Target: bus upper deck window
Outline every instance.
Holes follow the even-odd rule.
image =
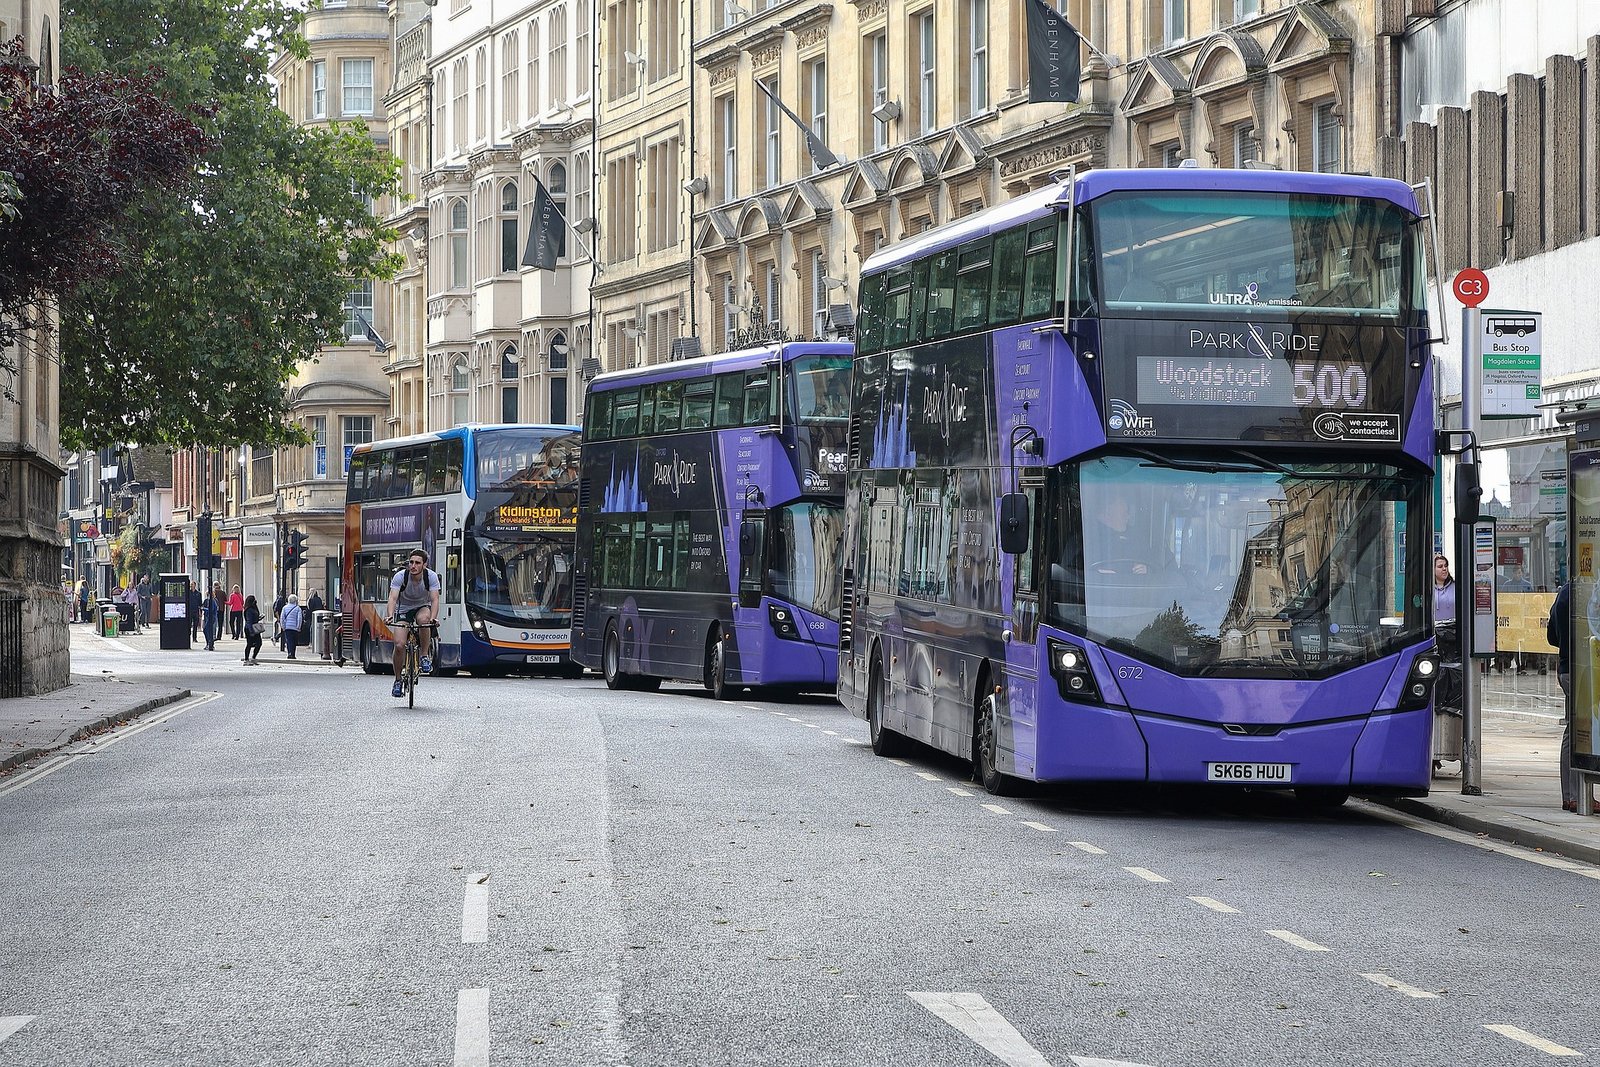
[[[725,428],[742,424],[743,406],[744,375],[738,373],[720,375],[716,380],[716,388],[713,423],[716,428]]]

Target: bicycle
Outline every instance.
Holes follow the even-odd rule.
[[[399,676],[410,708],[415,706],[415,694],[417,681],[420,677],[421,642],[418,631],[425,629],[438,630],[437,622],[420,623],[389,619],[385,623],[392,628],[396,625],[404,625],[407,629],[407,637],[404,647],[398,654],[403,657],[403,667]]]

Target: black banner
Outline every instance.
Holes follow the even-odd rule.
[[[1024,0],[1027,18],[1027,42],[1030,102],[1078,102],[1081,67],[1079,34],[1067,20],[1042,0]]]

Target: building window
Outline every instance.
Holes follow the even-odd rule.
[[[445,72],[441,70],[435,79],[434,88],[434,127],[436,149],[433,160],[442,159],[446,152],[448,82]]]
[[[781,164],[780,157],[781,147],[780,130],[781,114],[777,105],[778,80],[775,76],[762,81],[767,91],[762,94],[761,127],[759,134],[762,145],[762,172],[759,176],[758,188],[770,188],[778,183]]]
[[[647,60],[647,69],[649,81],[656,82],[676,74],[679,70],[680,36],[679,19],[680,0],[651,0]]]
[[[722,331],[721,348],[726,349],[731,348],[734,336],[737,331],[737,317],[739,310],[734,282],[731,275],[723,275],[720,286]]]
[[[373,60],[369,58],[356,59],[345,59],[341,61],[342,84],[342,111],[345,116],[371,116],[374,112],[373,81]]]
[[[1162,167],[1175,168],[1180,167],[1183,159],[1180,145],[1176,143],[1165,145],[1161,150]]]
[[[1233,0],[1234,13],[1233,17],[1234,21],[1242,21],[1254,17],[1260,13],[1260,0]]]
[[[934,13],[930,10],[912,17],[912,36],[916,74],[916,99],[915,103],[919,132],[923,134],[931,133],[937,127],[936,50]]]
[[[626,59],[628,53],[637,54],[640,47],[638,19],[638,0],[621,0],[610,5],[608,17],[609,63],[611,74],[611,94],[614,98],[634,93],[639,88],[639,69],[637,64]]]
[[[307,476],[311,478],[326,478],[328,474],[327,458],[328,441],[327,418],[321,415],[308,417],[306,421],[306,427],[311,440],[309,457],[310,461]]]
[[[457,426],[468,424],[471,420],[470,373],[466,359],[463,355],[457,358],[451,367],[448,387],[451,424]]]
[[[964,115],[974,115],[984,111],[989,107],[988,90],[988,18],[988,0],[967,0],[963,24],[964,48],[971,57],[967,67],[967,79],[962,88],[962,110]]]
[[[557,224],[554,242],[557,259],[566,257],[566,242],[567,226],[563,221],[567,216],[567,185],[566,168],[562,163],[556,162],[551,166],[547,176],[546,191],[550,198],[557,214]]]
[[[1168,45],[1179,43],[1187,38],[1187,0],[1161,0],[1161,23],[1162,43]]]
[[[810,255],[809,279],[811,292],[811,314],[814,337],[820,338],[826,336],[829,292],[826,286],[826,263],[821,250],[813,250]]]
[[[649,202],[648,245],[650,251],[657,251],[678,245],[679,141],[674,138],[651,146],[648,150],[647,165],[649,184],[648,198]]]
[[[738,193],[737,170],[737,122],[734,96],[730,93],[717,99],[714,105],[714,120],[721,164],[720,169],[720,202],[727,203],[736,198]]]
[[[374,416],[343,416],[342,421],[343,468],[340,475],[348,473],[352,451],[356,446],[373,442],[374,431]]]
[[[481,47],[476,50],[474,58],[474,68],[475,74],[473,98],[473,106],[475,114],[475,140],[481,142],[487,138],[488,120],[487,86],[488,80],[487,57],[487,48]]]
[[[1340,173],[1342,169],[1342,128],[1333,103],[1317,104],[1313,110],[1312,124],[1313,170],[1325,173]]]
[[[637,215],[639,201],[636,157],[632,153],[614,158],[607,163],[607,192],[606,219],[610,222],[605,236],[608,260],[615,262],[634,259],[637,254]]]
[[[356,283],[347,295],[345,302],[345,321],[344,330],[346,338],[354,340],[367,340],[367,330],[372,321],[373,307],[373,282],[369,279]]]
[[[275,488],[274,469],[274,453],[272,449],[256,447],[252,449],[252,458],[250,468],[250,481],[249,492],[252,497],[259,497],[272,494]]]
[[[518,270],[519,258],[518,233],[519,227],[519,204],[518,199],[519,191],[516,182],[508,181],[501,187],[500,221],[501,273],[510,273]]]
[[[1260,145],[1256,138],[1253,124],[1242,124],[1234,128],[1234,154],[1233,165],[1237,168],[1242,167],[1248,162],[1258,161],[1260,157]]]
[[[467,81],[468,77],[467,60],[461,57],[452,65],[452,143],[457,152],[464,147],[468,135],[467,112]]]
[[[592,167],[591,158],[587,151],[575,152],[573,159],[575,174],[575,181],[572,194],[572,213],[571,218],[573,222],[591,218],[594,214],[592,200]],[[575,257],[586,257],[590,251],[580,242],[573,253]],[[562,247],[564,248],[565,228],[563,228]]]
[[[502,383],[501,390],[501,421],[505,423],[514,423],[520,421],[518,375],[519,356],[517,346],[509,343],[501,350],[499,374]]]
[[[541,113],[540,94],[540,64],[541,54],[539,28],[537,21],[530,21],[527,28],[526,81],[527,109],[530,120],[535,118]]]
[[[886,32],[880,32],[869,36],[865,52],[868,57],[867,81],[868,95],[871,101],[866,120],[870,128],[869,139],[874,151],[885,149],[888,144],[888,124],[877,120],[870,112],[888,102],[888,41]]]
[[[566,374],[550,377],[548,382],[549,396],[549,421],[553,424],[563,425],[569,422],[568,405],[568,393],[569,383]]]
[[[570,367],[570,349],[564,333],[557,331],[552,336],[548,347],[547,360],[548,369],[553,372],[564,372]]]
[[[469,287],[471,282],[469,251],[468,212],[465,200],[458,198],[450,202],[449,234],[450,252],[451,288],[462,289]]]
[[[567,51],[568,45],[567,13],[564,8],[558,6],[551,16],[550,31],[549,91],[548,96],[551,106],[556,107],[568,99]]]
[[[576,95],[581,98],[588,95],[591,90],[591,78],[592,50],[590,24],[590,0],[578,0],[576,7],[576,21],[577,25],[574,54],[574,62],[576,66]]]
[[[327,67],[325,59],[311,62],[311,86],[310,117],[314,119],[322,119],[327,117]]]
[[[818,139],[826,144],[828,139],[827,124],[828,97],[827,66],[825,58],[818,58],[802,66],[802,107],[811,129]],[[810,167],[814,171],[819,169],[814,159]]]
[[[502,89],[501,98],[502,128],[507,130],[514,129],[520,121],[519,109],[521,104],[519,83],[520,65],[518,61],[519,47],[518,34],[514,31],[502,40],[501,55]]]

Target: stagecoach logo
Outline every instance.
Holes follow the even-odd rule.
[[[940,388],[924,387],[924,407],[923,418],[925,422],[941,426],[948,438],[952,423],[966,422],[968,415],[968,387],[952,385],[946,369]]]
[[[1153,417],[1141,416],[1133,405],[1119,399],[1111,399],[1110,404],[1110,414],[1108,420],[1108,427],[1112,435],[1119,435],[1125,437],[1149,437],[1155,434],[1155,422]]]
[[[694,485],[697,481],[697,464],[682,460],[674,450],[671,461],[655,461],[654,466],[654,484],[658,487],[669,487],[674,494],[678,494],[684,485]]]

